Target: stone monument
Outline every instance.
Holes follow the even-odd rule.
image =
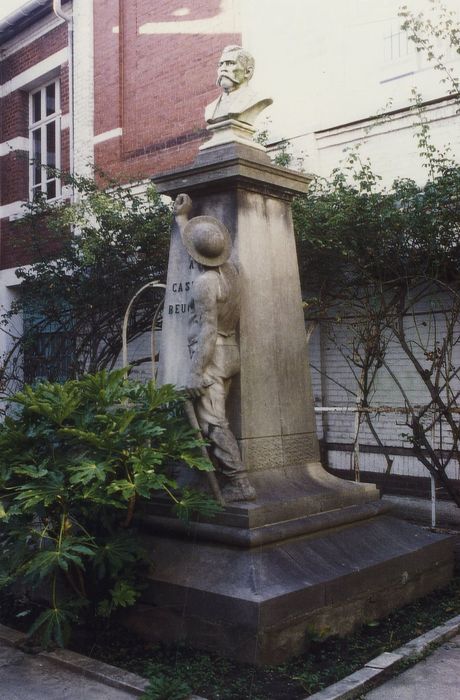
[[[363,621],[375,619],[449,581],[453,560],[451,540],[392,518],[373,485],[348,482],[326,473],[319,460],[299,278],[290,203],[294,196],[306,192],[312,177],[273,165],[263,147],[252,141],[254,118],[272,100],[255,97],[247,85],[254,69],[253,59],[238,46],[224,49],[218,68],[218,80],[224,92],[206,111],[211,139],[202,147],[193,166],[153,177],[158,191],[174,198],[176,216],[172,231],[158,380],[189,388],[202,429],[208,435],[222,489],[230,495],[223,511],[213,519],[202,518],[186,526],[171,516],[166,506],[156,502],[144,515],[155,564],[141,607],[130,621],[151,638],[185,639],[192,644],[253,663],[276,663],[305,649],[310,635],[344,634]],[[222,429],[227,450],[221,448],[215,429]],[[221,369],[228,360],[229,372]]]

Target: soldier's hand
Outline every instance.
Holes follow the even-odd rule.
[[[180,193],[175,199],[173,211],[175,216],[181,215],[184,216],[188,216],[192,208],[192,201],[190,197],[184,193]]]
[[[186,388],[186,392],[188,396],[192,399],[196,399],[203,395],[206,387],[201,377],[190,377]]]

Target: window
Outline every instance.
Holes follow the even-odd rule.
[[[387,36],[384,36],[384,60],[386,63],[391,62],[398,61],[407,57],[412,53],[413,53],[414,47],[408,38],[407,33],[398,27],[394,32],[391,27]]]
[[[65,381],[70,375],[74,357],[74,346],[71,328],[62,322],[56,322],[43,316],[37,308],[32,305],[28,304],[24,310],[23,327],[25,340],[23,361],[24,379],[27,383],[33,383],[40,380],[46,379],[50,381]],[[59,314],[59,304],[55,311]],[[70,318],[67,323],[71,324]]]
[[[40,193],[48,199],[53,199],[60,196],[60,181],[48,168],[60,168],[60,100],[59,81],[56,80],[32,92],[30,96],[29,127],[30,168],[29,173],[30,193],[31,199]]]

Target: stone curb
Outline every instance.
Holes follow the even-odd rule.
[[[445,623],[415,638],[392,652],[385,652],[366,663],[364,667],[351,674],[345,678],[318,692],[303,699],[306,700],[351,700],[361,694],[371,686],[378,685],[387,678],[389,670],[394,669],[401,661],[409,659],[416,660],[417,656],[429,650],[432,645],[438,645],[456,635],[460,630],[460,614]]]
[[[26,638],[25,634],[0,624],[0,640],[7,644],[9,646],[14,646],[22,641]]]
[[[125,671],[117,667],[93,659],[65,649],[58,649],[51,652],[41,652],[39,656],[48,660],[52,663],[64,668],[70,671],[98,681],[106,685],[132,693],[135,696],[141,696],[149,684],[147,680],[136,674]]]
[[[138,675],[121,669],[112,665],[101,662],[65,649],[59,649],[51,652],[40,652],[37,656],[43,658],[72,672],[95,680],[105,685],[126,691],[137,697],[141,696],[148,685],[148,680]],[[12,647],[26,639],[27,635],[0,624],[0,640]],[[194,695],[188,700],[207,700]]]

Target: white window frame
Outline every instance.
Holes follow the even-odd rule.
[[[383,40],[383,60],[385,64],[393,64],[403,62],[412,57],[415,52],[415,46],[409,39],[407,32],[403,31],[400,26],[397,25],[395,29],[392,23],[389,28],[389,32],[384,35]],[[396,48],[396,42],[397,44],[397,51]],[[387,48],[389,45],[389,51]]]
[[[49,176],[46,170],[47,163],[42,161],[42,170],[41,183],[34,184],[34,174],[35,168],[33,134],[40,129],[41,139],[41,152],[44,156],[46,161],[48,151],[47,146],[47,127],[51,122],[55,122],[55,163],[53,167],[59,170],[61,167],[61,119],[60,96],[60,83],[59,79],[54,79],[43,84],[30,92],[29,97],[29,197],[31,201],[37,192],[41,192],[49,201],[53,201],[61,196],[61,182],[59,178]],[[55,107],[54,112],[48,115],[46,113],[46,89],[54,83],[55,89]],[[34,122],[34,97],[40,92],[40,98],[41,108],[40,113],[41,119]],[[55,193],[54,197],[47,197],[47,185],[52,182],[55,182]]]

